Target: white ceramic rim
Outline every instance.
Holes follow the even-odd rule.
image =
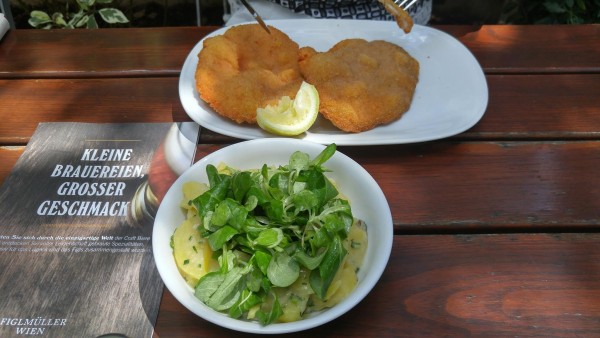
[[[382,190],[370,174],[361,166],[347,156],[338,151],[324,165],[334,171],[330,176],[337,182],[342,193],[348,196],[356,217],[364,220],[367,224],[369,242],[365,262],[359,273],[359,284],[350,296],[332,308],[319,312],[308,318],[293,323],[277,323],[262,327],[259,323],[235,319],[217,312],[205,305],[193,295],[193,291],[185,282],[179,273],[175,264],[170,246],[170,238],[175,228],[185,217],[179,206],[182,196],[182,184],[192,179],[206,181],[205,166],[210,163],[216,165],[223,162],[242,169],[258,168],[264,163],[271,165],[286,164],[292,152],[298,150],[308,153],[312,158],[326,148],[320,144],[300,140],[284,138],[278,139],[270,138],[246,141],[234,144],[214,152],[200,160],[180,176],[168,191],[157,213],[154,225],[152,243],[154,256],[157,268],[166,287],[181,304],[197,315],[217,325],[242,332],[273,334],[295,332],[313,328],[333,320],[353,308],[372,290],[384,271],[390,256],[393,242],[393,225],[390,209]],[[364,208],[357,207],[355,203],[364,203],[371,202]],[[266,156],[257,156],[256,152],[266,152]],[[273,158],[281,159],[274,163]],[[344,185],[349,181],[352,185]]]
[[[339,145],[365,145],[402,144],[429,141],[448,137],[464,132],[476,124],[485,113],[488,102],[488,87],[484,73],[476,58],[461,42],[449,34],[428,26],[415,25],[410,33],[406,34],[392,21],[338,19],[334,20],[310,19],[291,20],[266,20],[267,24],[280,29],[301,46],[310,46],[319,51],[325,51],[339,41],[349,38],[362,38],[368,40],[383,40],[399,45],[419,61],[421,69],[418,82],[410,109],[398,120],[361,133],[346,133],[334,127],[321,116],[307,132],[297,137],[309,141],[325,144],[334,142]],[[195,82],[195,74],[199,53],[202,49],[204,39],[224,33],[229,27],[225,27],[211,33],[197,43],[189,53],[182,67],[179,83],[179,94],[182,105],[189,117],[202,126],[218,133],[242,139],[278,137],[260,129],[257,125],[238,124],[217,114],[197,93]]]

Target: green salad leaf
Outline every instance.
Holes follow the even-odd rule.
[[[284,252],[276,252],[273,258],[270,262],[267,269],[267,276],[269,280],[274,286],[281,287],[285,287],[289,286],[296,281],[299,276],[300,271],[300,267],[297,261]]]
[[[253,315],[262,325],[269,325],[282,315],[282,309],[273,288],[287,288],[298,280],[302,269],[309,272],[308,282],[314,293],[323,300],[347,253],[342,244],[347,235],[354,218],[348,202],[340,197],[338,191],[326,174],[329,170],[324,165],[336,152],[336,144],[331,144],[311,160],[308,154],[297,151],[291,154],[288,164],[276,167],[263,166],[255,170],[241,171],[228,167],[220,172],[214,165],[207,165],[206,170],[210,189],[190,202],[203,223],[198,231],[206,238],[220,265],[220,269],[205,275],[200,279],[195,289],[195,296],[215,310],[227,312],[233,318]]]

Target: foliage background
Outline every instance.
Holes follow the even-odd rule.
[[[552,24],[600,23],[600,0],[433,0],[432,24]],[[125,13],[130,23],[116,26],[132,27],[193,26],[197,25],[195,0],[114,0],[111,6],[118,8]],[[27,22],[30,11],[38,9],[51,13],[59,11],[64,12],[67,3],[75,0],[10,0],[12,11],[17,29],[31,28]],[[224,0],[199,0],[201,8],[201,25],[223,25]]]
[[[506,2],[501,21],[517,24],[573,24],[596,23],[600,23],[600,0],[530,0],[526,1],[522,0],[511,0]]]
[[[172,26],[197,26],[196,5],[196,0],[114,0],[110,7],[118,8],[126,15],[130,22],[127,24],[113,25],[109,27],[149,27]],[[77,7],[74,0],[10,0],[11,8],[17,29],[33,28],[27,22],[31,10],[42,10],[50,14],[56,12],[65,12],[67,5],[74,11]],[[222,0],[200,0],[202,25],[222,25],[223,5]],[[100,27],[108,27],[100,22]]]

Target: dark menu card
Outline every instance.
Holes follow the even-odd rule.
[[[123,335],[127,337],[152,337],[163,286],[154,263],[151,246],[152,224],[159,202],[171,183],[192,163],[198,135],[198,125],[191,123],[92,124],[80,123],[41,123],[23,154],[0,189],[0,337],[17,337],[31,335],[47,337],[97,337],[109,334]]]

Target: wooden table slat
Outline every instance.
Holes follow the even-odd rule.
[[[567,229],[568,231],[597,229],[600,224],[600,177],[597,173],[600,163],[600,141],[564,142],[448,142],[378,147],[338,147],[339,151],[354,159],[370,173],[382,189],[389,203],[396,231],[406,233],[521,231],[538,231]],[[200,158],[219,148],[198,146],[197,156]]]
[[[395,233],[392,254],[382,278],[370,294],[354,309],[329,324],[289,336],[384,337],[499,337],[516,336],[539,337],[600,337],[600,175],[600,25],[536,25],[526,26],[490,25],[482,26],[436,26],[466,45],[486,72],[490,102],[483,118],[472,128],[451,138],[415,144],[375,146],[338,146],[339,150],[362,165],[380,185],[391,208]],[[190,121],[177,96],[180,69],[191,48],[203,37],[220,27],[172,27],[83,30],[12,30],[0,41],[0,183],[9,175],[39,122],[157,122]],[[249,336],[221,328],[196,317],[164,290],[154,337],[211,337]],[[240,140],[202,129],[197,159]]]
[[[0,140],[1,144],[25,145],[39,122],[68,121],[95,122],[150,122],[191,121],[181,105],[178,94],[178,78],[151,78],[49,79],[27,80],[0,80],[0,115],[4,117],[0,128]],[[458,136],[462,139],[487,140],[510,139],[599,139],[600,132],[600,74],[569,74],[563,75],[488,75],[487,79],[490,94],[488,108],[483,117],[474,127]],[[202,142],[215,143],[232,142],[231,138],[208,131],[202,135]]]
[[[111,77],[178,76],[186,56],[196,43],[204,36],[219,27],[171,27],[169,28],[110,28],[91,31],[79,30],[14,30],[9,32],[0,45],[0,78],[64,78]]]
[[[191,121],[181,106],[176,78],[141,78],[103,79],[59,79],[23,80],[0,80],[0,116],[3,116],[3,122],[0,126],[0,143],[5,144],[25,144],[33,133],[39,122],[69,122],[73,121],[106,123],[115,122],[156,122]]]
[[[505,235],[468,235],[395,236],[391,258],[383,276],[369,295],[352,310],[332,322],[311,330],[289,335],[293,337],[317,336],[322,337],[464,337],[468,336],[487,337],[592,337],[600,335],[600,238],[600,234],[509,234]],[[200,319],[177,302],[167,290],[163,296],[156,331],[158,337],[191,337],[252,336],[232,332]]]
[[[20,156],[21,156],[26,146],[0,146],[0,182],[4,182],[7,176],[11,173],[12,169]]]
[[[559,75],[490,75],[486,77],[489,89],[489,98],[488,107],[482,119],[472,128],[464,133],[460,137],[475,139],[593,139],[600,139],[600,74],[569,74]]]
[[[474,54],[487,73],[596,73],[600,72],[600,38],[600,25],[485,25],[471,32],[458,36],[459,40]]]
[[[92,31],[40,30],[14,30],[9,32],[0,46],[0,78],[62,78],[178,76],[184,61],[190,51],[204,36],[221,27],[212,26],[208,27],[134,28],[109,28]],[[490,73],[600,73],[600,39],[600,25],[570,26],[532,26],[488,25],[480,27],[456,26],[434,26],[455,37],[473,52],[484,70]],[[66,46],[63,48],[54,48],[54,46]]]
[[[388,146],[375,149],[356,147],[340,147],[340,151],[354,159],[370,172],[382,189],[390,205],[396,232],[403,233],[522,231],[540,232],[545,231],[587,231],[599,229],[600,221],[600,176],[596,175],[600,164],[600,141],[583,141],[579,142],[442,142],[408,146]],[[0,147],[0,180],[4,179],[14,165],[23,147]],[[198,159],[222,147],[222,145],[200,145],[197,154]]]

